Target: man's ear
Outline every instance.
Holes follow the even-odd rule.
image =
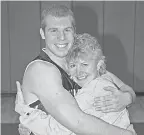
[[[40,28],[40,34],[43,40],[44,38],[45,40],[45,35],[43,30],[44,29]]]

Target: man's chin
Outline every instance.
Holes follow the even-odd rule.
[[[63,53],[61,54],[57,54],[57,56],[61,58],[65,58],[66,57],[68,53]]]
[[[66,48],[63,50],[64,49],[59,50],[61,49],[57,50],[57,53],[55,53],[56,56],[61,57],[62,57],[62,58],[67,56],[69,52],[69,50],[70,49]]]

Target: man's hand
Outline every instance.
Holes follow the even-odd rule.
[[[98,97],[97,97],[93,100],[95,101],[93,105],[94,105],[96,111],[101,111],[106,113],[111,112],[117,112],[123,110],[128,105],[132,102],[131,96],[128,92],[124,92],[120,90],[119,90],[116,88],[109,86],[110,87],[105,87],[104,90],[112,92],[111,93],[111,94],[106,96]]]

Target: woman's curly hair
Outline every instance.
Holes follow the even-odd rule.
[[[88,49],[88,48],[92,50],[98,49],[102,49],[100,44],[98,42],[96,38],[87,33],[83,33],[85,34],[77,34],[75,37],[74,46],[71,48],[77,48],[77,47],[81,49],[81,50]]]
[[[89,54],[93,57],[91,58],[99,61],[100,61],[101,64],[98,65],[102,66],[98,69],[101,70],[103,68],[102,72],[105,71],[106,71],[105,56],[103,55],[102,48],[97,39],[89,34],[87,33],[83,33],[85,34],[77,34],[75,37],[75,39],[74,44],[66,58],[66,60],[69,64],[70,60],[75,59],[78,57],[80,53],[85,53],[89,55]]]

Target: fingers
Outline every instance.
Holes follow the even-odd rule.
[[[113,105],[113,102],[109,101],[105,102],[104,100],[104,102],[100,102],[96,104],[94,103],[95,110],[99,111],[102,110],[112,109],[116,107],[114,103]]]
[[[111,87],[106,87],[105,89],[112,92],[113,93],[105,96],[103,96],[94,98],[94,102],[93,106],[94,106],[96,111],[111,112],[115,112],[123,110],[125,107],[125,100],[123,98],[123,92],[122,92],[115,88]]]
[[[30,135],[31,133],[31,131],[29,129],[25,127],[21,124],[19,124],[19,126],[18,130],[20,135]]]
[[[17,91],[20,92],[21,90],[21,85],[19,81],[16,81]]]
[[[96,111],[101,111],[104,113],[115,112],[116,111],[115,108],[114,108],[102,107],[104,108],[99,108],[99,110],[97,108]]]
[[[109,106],[113,105],[113,101],[104,101],[100,102],[95,102],[93,105],[96,107],[100,107]]]
[[[111,94],[109,95],[99,97],[95,97],[94,100],[94,102],[97,102],[95,103],[105,101],[110,101],[114,99],[115,97],[116,96]]]
[[[110,94],[112,95],[100,96],[102,97],[97,97],[94,99],[94,103],[93,106],[94,106],[96,111],[108,112],[112,112],[116,111],[116,110],[118,106],[118,102],[116,97],[115,96],[115,95]]]
[[[116,110],[116,106],[114,104],[111,104],[102,106],[97,107],[99,106],[95,107],[96,112],[97,111],[101,111],[105,113],[111,112],[115,112]]]
[[[16,80],[17,92],[16,99],[15,103],[21,104],[19,103],[24,104],[24,100],[23,95],[21,88],[21,84],[17,81]]]
[[[104,87],[104,90],[109,91],[113,93],[117,91],[118,89],[114,87],[110,86],[106,87]]]
[[[26,105],[24,100],[23,93],[21,89],[21,84],[17,81],[16,80],[17,91],[15,103],[15,111],[21,115],[23,115],[30,111],[31,111],[30,107]]]

